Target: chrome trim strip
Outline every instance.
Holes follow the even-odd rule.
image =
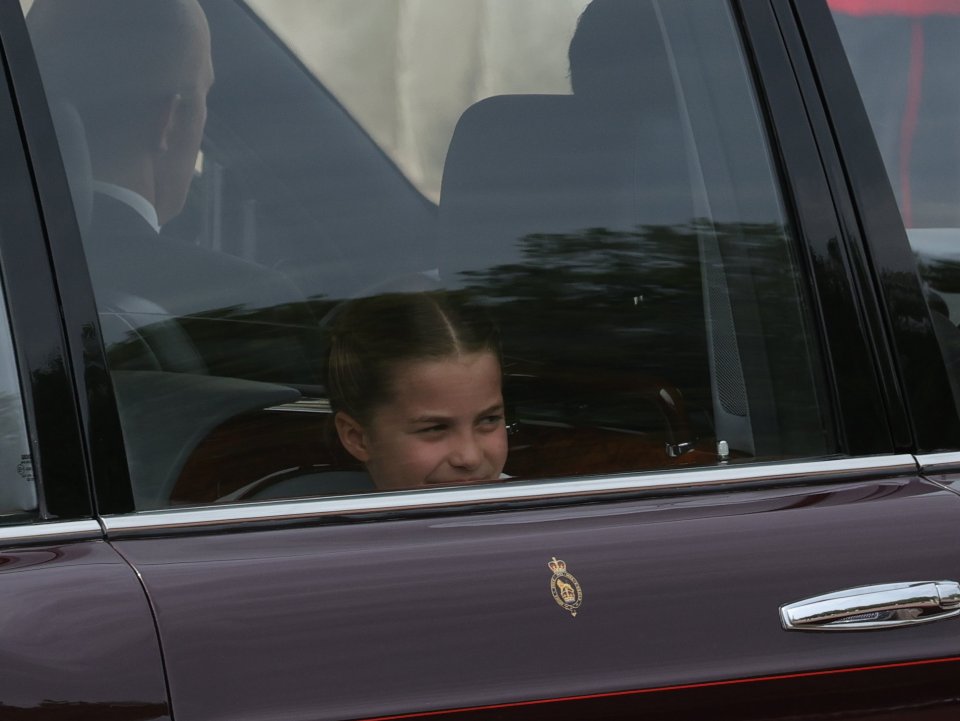
[[[921,472],[924,473],[947,472],[951,470],[960,470],[960,452],[944,452],[916,456],[916,460]]]
[[[83,520],[81,521],[58,521],[0,527],[0,546],[10,545],[41,541],[45,543],[59,541],[74,541],[103,538],[103,530],[98,522],[94,520]]]
[[[377,513],[518,501],[556,499],[659,489],[681,489],[735,483],[797,479],[840,480],[868,475],[886,477],[909,475],[918,471],[911,455],[896,455],[768,464],[738,465],[613,477],[602,477],[563,481],[535,481],[488,485],[321,498],[273,501],[257,503],[148,511],[119,516],[107,516],[102,519],[107,533],[166,529],[193,528],[234,523],[293,520],[329,516]]]

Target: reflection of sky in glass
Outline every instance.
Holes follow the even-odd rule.
[[[906,226],[910,228],[935,228],[960,227],[960,137],[957,130],[960,119],[960,85],[957,81],[960,59],[957,49],[960,35],[960,2],[938,4],[935,9],[927,10],[922,6],[909,6],[916,12],[899,14],[850,14],[835,12],[834,18],[856,80]]]
[[[588,0],[537,0],[520,4],[512,0],[398,0],[394,2],[362,3],[351,0],[249,0],[251,5],[344,105],[423,193],[436,201],[446,152],[458,116],[475,101],[493,95],[512,93],[569,93],[567,50],[577,20]]]

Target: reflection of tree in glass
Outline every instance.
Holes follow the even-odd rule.
[[[716,285],[725,283],[730,304],[729,321],[722,321],[719,307],[711,309],[714,343],[724,343],[736,353],[754,406],[767,404],[770,437],[784,438],[788,425],[807,438],[797,419],[811,419],[816,406],[811,369],[811,331],[806,321],[798,266],[786,228],[780,223],[717,223],[695,219],[685,224],[639,226],[633,231],[593,228],[574,233],[530,234],[516,241],[518,261],[458,273],[444,270],[448,284],[460,286],[466,299],[487,306],[503,331],[505,354],[526,368],[537,367],[557,377],[591,379],[593,389],[541,387],[537,405],[570,421],[570,409],[586,403],[604,411],[590,422],[631,420],[631,427],[646,426],[645,407],[627,389],[636,390],[636,378],[660,378],[682,390],[688,405],[712,415],[713,399],[704,287],[713,287],[713,304],[717,303]],[[265,308],[227,307],[175,321],[187,332],[211,374],[277,382],[317,383],[324,342],[319,325],[303,327],[303,317],[323,318],[339,302],[335,299],[317,298],[307,303]],[[148,324],[109,348],[112,368],[135,367],[141,362],[143,338],[152,335]],[[652,423],[662,424],[654,410]]]
[[[727,224],[696,220],[681,226],[639,226],[633,233],[599,228],[568,234],[531,234],[518,241],[521,261],[460,273],[467,298],[488,306],[502,329],[506,356],[582,374],[633,374],[660,377],[680,388],[689,403],[703,409],[712,408],[707,325],[704,302],[704,285],[726,280],[744,373],[762,363],[765,375],[788,378],[795,370],[809,377],[809,339],[802,316],[798,271],[782,224]],[[773,381],[775,387],[764,390],[790,394],[786,384]],[[718,250],[712,255],[703,251],[708,244]]]
[[[557,362],[592,368],[645,369],[651,372],[674,365],[659,363],[658,358],[678,354],[694,363],[705,356],[704,327],[696,236],[667,227],[625,232],[594,228],[576,234],[528,235],[519,241],[522,262],[495,266],[483,271],[463,271],[467,296],[490,306],[501,325],[509,355],[540,361]]]
[[[815,455],[833,448],[832,427],[822,391],[825,385],[819,353],[819,337],[811,322],[812,313],[795,246],[787,228],[779,224],[734,224],[719,223],[712,227],[720,246],[731,299],[738,348],[750,405],[757,455],[794,456]],[[820,288],[827,298],[837,297],[836,289]]]

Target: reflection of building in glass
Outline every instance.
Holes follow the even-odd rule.
[[[567,50],[577,20],[588,0],[544,0],[520,4],[507,0],[400,0],[388,3],[357,3],[352,0],[250,0],[250,4],[344,105],[423,193],[437,200],[446,151],[458,117],[473,102],[492,95],[515,93],[569,93]]]

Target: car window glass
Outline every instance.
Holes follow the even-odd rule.
[[[830,454],[836,445],[798,252],[736,25],[724,3],[556,0],[282,2],[274,0],[186,3],[170,18],[162,3],[123,2],[102,18],[80,4],[35,0],[27,18],[77,209],[140,508],[666,469]]]
[[[960,252],[960,113],[960,2],[949,0],[896,0],[875,4],[851,0],[829,0],[835,22],[866,108],[916,258],[933,324],[951,379],[955,399],[960,406]]]
[[[32,457],[28,440],[22,399],[13,343],[4,298],[0,292],[0,524],[22,522],[36,518],[38,507],[37,489],[33,473]]]

